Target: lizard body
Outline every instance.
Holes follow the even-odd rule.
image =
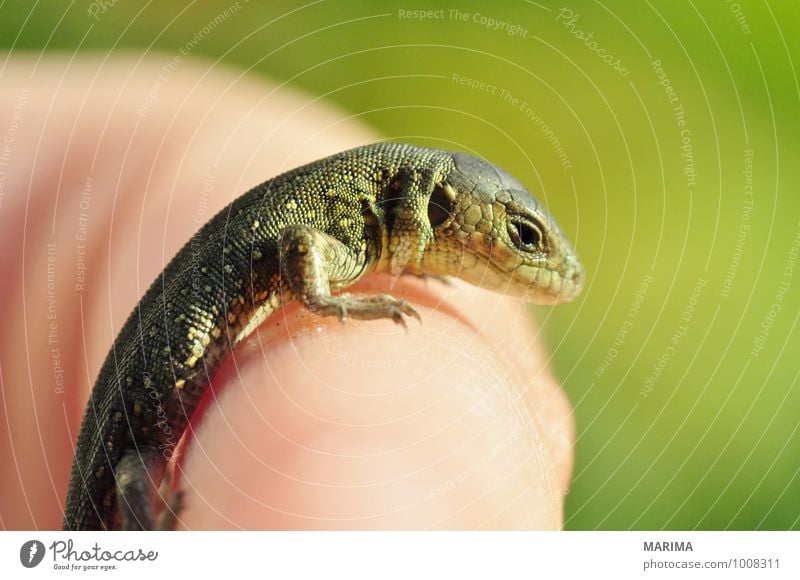
[[[258,323],[288,300],[297,300],[320,315],[367,319],[390,318],[403,324],[404,316],[419,316],[410,304],[385,294],[357,297],[336,293],[372,271],[458,277],[473,283],[546,304],[570,300],[581,291],[583,270],[573,248],[541,204],[512,176],[484,161],[465,154],[395,143],[379,143],[346,151],[282,174],[248,191],[211,219],[177,254],[145,294],[122,329],[102,367],[89,400],[77,444],[64,517],[64,529],[151,529],[157,526],[153,507],[155,491],[170,457],[216,370],[238,341],[254,330]]]

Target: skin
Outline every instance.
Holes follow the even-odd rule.
[[[450,289],[433,282],[380,277],[366,280],[369,292],[388,291],[415,304],[426,323],[405,332],[388,321],[341,323],[316,317],[296,306],[281,310],[240,347],[214,380],[215,396],[180,458],[176,477],[186,495],[179,525],[189,528],[558,528],[571,461],[571,421],[567,402],[546,367],[546,357],[515,302],[459,283]],[[37,142],[61,68],[40,66],[25,114],[31,124],[16,138],[15,161],[35,177],[31,197],[42,216],[54,209],[52,168],[68,167],[56,227],[56,248],[64,248],[63,263],[72,264],[78,194],[95,154],[101,154],[102,171],[95,170],[91,246],[94,268],[81,302],[69,288],[74,281],[70,267],[59,268],[59,324],[64,360],[87,360],[85,368],[70,368],[70,389],[55,398],[46,350],[46,306],[24,310],[25,320],[10,312],[8,332],[29,330],[27,341],[2,340],[5,410],[4,417],[15,436],[2,442],[6,480],[2,517],[6,527],[57,527],[75,432],[87,393],[116,331],[145,288],[196,227],[198,182],[208,173],[207,150],[231,151],[215,177],[215,191],[238,192],[266,177],[321,156],[320,151],[304,150],[291,159],[275,160],[289,146],[260,149],[250,164],[226,140],[240,119],[224,117],[257,102],[265,87],[236,87],[237,108],[214,102],[231,79],[210,79],[189,105],[181,100],[191,90],[197,71],[183,70],[140,124],[125,162],[140,154],[143,171],[120,170],[120,154],[132,140],[131,111],[142,104],[159,67],[141,67],[112,110],[99,86],[87,90],[98,63],[76,64],[45,129],[52,143],[61,146],[43,152]],[[17,304],[35,288],[47,287],[45,259],[36,240],[50,240],[45,220],[38,229],[12,199],[24,199],[24,188],[19,198],[6,197],[3,222],[16,210],[17,220],[9,220],[7,266],[23,280],[6,303]],[[268,120],[253,112],[236,137],[236,143],[252,143],[288,114],[278,110]],[[330,153],[369,139],[363,134],[338,130],[323,143]],[[131,228],[100,194],[111,190],[138,216]],[[131,64],[107,66],[102,90],[122,86]],[[164,183],[171,183],[172,203],[166,210],[159,198]],[[2,90],[12,109],[17,92],[13,84]],[[336,118],[328,113],[308,124],[324,127]],[[31,233],[24,239],[13,223],[28,224]],[[283,143],[300,142],[287,125]],[[26,347],[25,364],[8,364]],[[217,106],[215,120],[202,122],[210,107]],[[184,118],[161,140],[177,113]],[[23,154],[40,151],[35,167]],[[139,235],[139,222],[158,236]],[[114,282],[133,273],[135,284]],[[75,113],[82,105],[81,122],[73,128]],[[41,490],[28,482],[50,480]],[[20,80],[33,64],[22,63]],[[9,392],[7,384],[30,385]],[[108,121],[113,128],[96,139]],[[216,196],[217,208],[229,201]]]

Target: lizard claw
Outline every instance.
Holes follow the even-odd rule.
[[[394,301],[391,307],[392,309],[392,318],[394,322],[401,325],[408,332],[408,328],[405,317],[413,317],[421,324],[422,321],[420,316],[416,309],[407,301],[398,299]]]
[[[398,300],[395,304],[397,311],[397,315],[400,319],[399,323],[400,321],[405,327],[405,320],[403,317],[403,315],[414,318],[421,324],[422,320],[418,312],[410,303],[405,300]],[[395,319],[396,323],[397,321],[396,317]]]

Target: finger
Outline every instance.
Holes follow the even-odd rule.
[[[405,333],[390,321],[337,323],[292,306],[269,318],[214,379],[214,393],[181,462],[180,486],[186,494],[186,510],[181,516],[181,525],[191,529],[520,529],[556,529],[561,526],[565,485],[570,467],[571,424],[567,406],[530,331],[530,319],[514,302],[459,284],[438,294],[415,279],[395,285],[387,278],[376,278],[354,291],[387,292],[411,301],[420,311],[425,324]]]
[[[163,61],[115,58],[104,64],[88,59],[68,65],[67,60],[13,61],[0,94],[9,116],[20,109],[24,123],[17,122],[13,144],[13,167],[6,173],[0,218],[5,251],[0,257],[9,280],[1,306],[6,320],[2,343],[3,419],[7,424],[0,441],[4,471],[1,510],[6,528],[58,528],[74,441],[88,393],[111,343],[136,302],[173,254],[207,218],[251,185],[307,161],[371,139],[353,123],[339,123],[339,116],[301,96],[218,71],[210,72],[187,61],[165,75]],[[487,356],[508,372],[526,375],[515,388],[544,437],[537,452],[556,477],[551,487],[563,486],[569,470],[569,412],[541,357],[531,357],[539,348],[530,335],[517,334],[524,347]],[[330,372],[329,383],[374,387],[376,372],[369,384],[346,379],[354,373],[336,373],[315,348],[304,347],[288,325],[285,340],[305,369],[315,360]],[[495,337],[496,323],[482,326],[478,315],[504,303],[492,297],[483,307],[450,309],[448,329],[461,325],[464,313],[476,318],[486,344],[505,344],[511,337]],[[443,463],[450,466],[424,485],[429,495],[470,470],[460,464]],[[374,329],[359,338],[346,334],[351,350],[370,356]],[[421,402],[425,383],[420,377],[407,400],[406,410]],[[288,376],[280,382],[286,393],[302,387],[303,375]],[[434,326],[419,338],[447,346],[447,339],[433,341],[442,326]],[[380,352],[403,352],[403,342],[385,342]],[[432,318],[449,313],[447,303],[437,303]],[[409,368],[433,362],[424,355]],[[466,461],[482,448],[476,447],[462,456]],[[546,451],[556,440],[562,442],[555,452]],[[361,326],[348,323],[344,330],[351,333]],[[446,299],[464,307],[464,297]],[[309,320],[297,309],[291,316]],[[346,446],[334,452],[346,457]],[[239,388],[221,389],[235,395]],[[448,492],[448,502],[459,496]]]

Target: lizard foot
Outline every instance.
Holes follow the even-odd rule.
[[[328,296],[320,298],[314,303],[309,305],[311,310],[321,315],[328,316],[335,316],[343,321],[349,318],[368,320],[387,318],[391,319],[396,323],[406,327],[405,316],[412,317],[421,322],[421,318],[416,310],[408,301],[396,298],[387,294],[381,294],[358,297],[354,297],[349,294],[344,294],[337,296]]]

